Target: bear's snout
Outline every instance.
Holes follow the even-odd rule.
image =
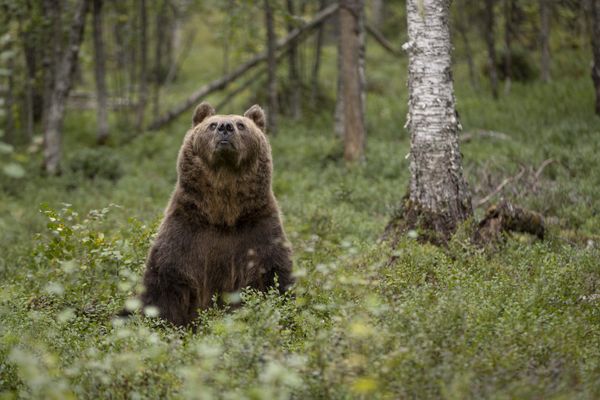
[[[234,133],[234,126],[232,122],[230,121],[223,121],[218,124],[217,129],[218,132],[220,136],[224,137],[228,137],[230,135]]]

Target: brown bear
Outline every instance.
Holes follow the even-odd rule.
[[[149,253],[143,282],[145,290],[141,296],[143,307],[156,306],[161,317],[178,326],[185,326],[196,318],[198,310],[210,307],[214,297],[248,287],[263,291],[275,286],[282,293],[293,283],[291,249],[283,229],[278,205],[271,187],[272,164],[271,149],[265,131],[265,114],[257,104],[253,106],[242,115],[215,115],[215,111],[208,103],[201,103],[194,112],[192,126],[185,136],[177,161],[178,179],[154,243]]]

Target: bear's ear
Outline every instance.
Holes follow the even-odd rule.
[[[196,108],[194,112],[193,118],[193,122],[192,127],[194,127],[201,123],[206,118],[215,114],[215,110],[211,105],[206,102],[201,102]]]
[[[266,119],[265,114],[263,110],[259,105],[256,104],[251,107],[244,113],[244,117],[251,119],[261,130],[266,133],[265,129],[266,127]]]

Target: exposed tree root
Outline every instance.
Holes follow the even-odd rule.
[[[483,245],[487,243],[496,242],[501,238],[502,233],[512,231],[532,234],[543,240],[545,232],[545,225],[543,216],[539,213],[516,206],[506,201],[503,201],[498,204],[490,207],[487,211],[485,216],[478,226],[473,236],[473,242],[479,245]]]
[[[475,245],[482,246],[489,244],[494,244],[502,240],[503,234],[509,232],[518,232],[531,234],[543,241],[546,227],[543,216],[539,213],[516,206],[506,201],[502,201],[498,204],[489,207],[484,218],[479,222],[472,235],[472,241]],[[441,246],[445,246],[457,228],[457,223],[441,215],[434,215],[421,211],[405,197],[400,208],[392,217],[380,240],[389,241],[394,248],[402,236],[414,231],[418,233],[417,239],[422,242],[426,242]]]

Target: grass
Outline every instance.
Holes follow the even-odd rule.
[[[459,110],[465,130],[487,129],[506,133],[510,140],[476,139],[462,146],[466,174],[476,199],[485,196],[505,178],[525,169],[522,178],[507,186],[503,196],[544,213],[550,226],[547,240],[539,243],[522,236],[509,237],[497,252],[482,252],[467,243],[468,226],[461,230],[446,249],[424,245],[407,236],[394,250],[377,240],[407,186],[409,139],[403,127],[406,112],[405,63],[369,48],[368,140],[367,163],[348,168],[342,163],[340,143],[331,135],[331,109],[310,113],[300,122],[282,119],[279,136],[272,138],[275,165],[274,188],[284,214],[286,229],[293,245],[298,282],[293,300],[273,294],[242,293],[246,305],[232,313],[214,308],[201,314],[198,333],[174,329],[155,319],[138,317],[125,324],[112,316],[139,288],[145,255],[175,180],[175,158],[188,122],[184,118],[160,132],[145,135],[124,146],[115,144],[97,158],[114,157],[122,173],[121,179],[89,179],[67,168],[62,177],[44,177],[35,173],[40,155],[29,156],[31,167],[25,180],[0,179],[0,398],[8,398],[322,398],[600,398],[600,274],[598,242],[600,235],[600,140],[600,120],[592,114],[593,95],[588,77],[579,73],[583,60],[578,52],[560,55],[552,84],[513,84],[511,93],[494,102],[486,91],[476,92],[468,84],[465,66],[458,63],[455,76]],[[93,141],[93,115],[70,115],[66,125],[66,164]],[[185,70],[177,89],[165,97],[170,103],[199,81],[218,74],[218,69],[201,72]],[[326,92],[334,92],[334,50],[327,47],[324,78]],[[249,99],[240,98],[227,108],[242,113]],[[556,160],[534,180],[536,168],[549,158]],[[192,65],[206,54],[198,51],[187,65]],[[130,132],[115,130],[117,140]],[[205,52],[218,53],[208,45]]]

